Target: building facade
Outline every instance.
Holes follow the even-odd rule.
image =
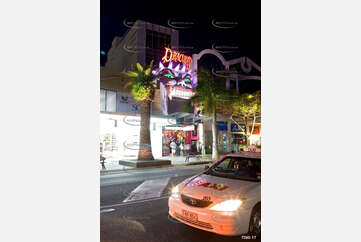
[[[202,149],[211,154],[212,140],[210,118],[205,116],[195,114],[194,110],[184,111],[183,106],[192,95],[197,84],[197,62],[205,54],[214,54],[220,59],[226,70],[233,69],[242,74],[232,74],[227,78],[226,87],[242,91],[241,80],[248,80],[260,81],[260,67],[247,57],[243,57],[226,61],[220,53],[214,50],[204,50],[199,53],[188,56],[179,51],[179,31],[170,28],[138,20],[122,37],[115,37],[107,56],[107,63],[101,69],[101,81],[100,100],[102,139],[109,143],[104,145],[105,149],[134,157],[136,153],[135,141],[139,135],[139,128],[134,128],[140,110],[139,103],[135,101],[131,93],[122,91],[119,87],[126,84],[119,73],[127,71],[137,63],[148,64],[153,60],[155,65],[158,69],[158,81],[154,100],[151,107],[151,133],[153,154],[155,158],[170,154],[170,144],[173,140],[178,143],[189,144],[191,148],[190,153],[201,153]],[[217,116],[218,140],[218,150],[222,153],[240,150],[246,142],[246,132],[253,128],[239,122],[236,123],[220,112]],[[257,121],[249,140],[249,144],[260,145],[260,121]],[[133,146],[126,145],[123,141],[117,141],[124,135],[119,131],[110,132],[112,126],[118,130],[123,129],[134,134],[132,139],[125,138],[125,140],[133,140]],[[128,125],[131,118],[133,124],[132,128],[127,129],[123,124]]]
[[[179,41],[179,34],[178,30],[138,20],[137,20],[131,28],[121,37],[115,37],[112,43],[112,46],[107,55],[107,62],[105,63],[105,67],[111,69],[121,71],[128,71],[131,66],[138,62],[143,65],[149,64],[152,59],[158,64],[161,59],[164,51],[164,47],[167,47],[176,50],[178,49]]]
[[[192,109],[189,113],[183,111],[184,104],[193,94],[192,75],[190,65],[191,57],[178,53],[178,31],[173,29],[138,20],[122,37],[116,37],[113,41],[111,49],[109,50],[105,67],[101,67],[101,88],[100,92],[101,138],[105,152],[115,156],[128,156],[132,158],[136,157],[137,153],[136,141],[139,140],[139,114],[140,109],[139,105],[130,92],[124,92],[121,87],[127,84],[120,73],[128,71],[137,63],[148,64],[153,60],[158,69],[158,82],[154,100],[151,107],[151,139],[153,156],[157,158],[170,154],[170,143],[173,141],[186,147],[190,147],[189,153],[200,153],[198,142],[199,138],[200,122],[201,118],[195,116]],[[124,134],[130,132],[131,138]],[[129,139],[133,143],[128,145]]]

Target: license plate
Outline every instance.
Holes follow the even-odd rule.
[[[182,210],[182,213],[184,217],[188,218],[193,221],[198,221],[198,215],[196,213],[190,212],[186,210]]]

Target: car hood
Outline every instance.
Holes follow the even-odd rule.
[[[181,191],[182,194],[195,198],[202,199],[206,196],[211,197],[212,201],[219,200],[223,200],[232,198],[236,198],[245,197],[247,192],[260,185],[260,182],[254,182],[238,180],[214,176],[203,174],[196,176],[189,180],[187,182]]]

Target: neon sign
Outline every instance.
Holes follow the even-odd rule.
[[[176,97],[184,99],[190,99],[194,94],[194,93],[191,89],[187,89],[175,87],[169,87],[168,93],[168,97],[172,100],[172,97]]]
[[[191,68],[190,67],[191,61],[192,63],[192,59],[190,56],[186,56],[186,55],[179,53],[181,52],[174,51],[166,47],[165,48],[166,52],[165,53],[163,57],[162,56],[162,61],[166,63],[172,61],[176,62],[180,62],[186,65],[187,69]]]
[[[179,52],[172,50],[169,48],[165,47],[165,51],[164,55],[159,63],[158,68],[153,70],[152,73],[153,75],[157,76],[157,80],[160,84],[161,100],[162,112],[164,115],[168,115],[168,105],[170,101],[174,98],[186,99],[190,99],[196,93],[192,90],[197,85],[193,81],[194,74],[191,69],[192,58]]]

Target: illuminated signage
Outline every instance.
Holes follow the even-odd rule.
[[[174,87],[170,87],[168,96],[172,101],[172,97],[176,97],[184,99],[190,99],[194,94],[194,92],[190,89],[186,89]]]
[[[179,52],[172,50],[166,47],[165,48],[166,52],[165,53],[163,57],[162,56],[162,61],[166,63],[169,62],[173,61],[176,62],[180,62],[186,65],[187,69],[190,69],[190,65],[192,61],[192,58],[189,56],[184,55]]]
[[[140,118],[138,117],[130,117],[126,116],[123,118],[123,122],[128,125],[135,126],[140,126]]]
[[[172,111],[174,107],[173,98],[189,99],[196,93],[192,90],[196,87],[196,83],[193,82],[193,76],[196,74],[192,72],[191,68],[192,58],[177,51],[172,50],[169,48],[165,47],[165,51],[164,55],[159,63],[158,68],[153,70],[152,73],[153,75],[157,76],[157,80],[160,84],[161,99],[161,103],[162,111],[163,115],[168,115],[168,107],[171,101],[173,104]]]

